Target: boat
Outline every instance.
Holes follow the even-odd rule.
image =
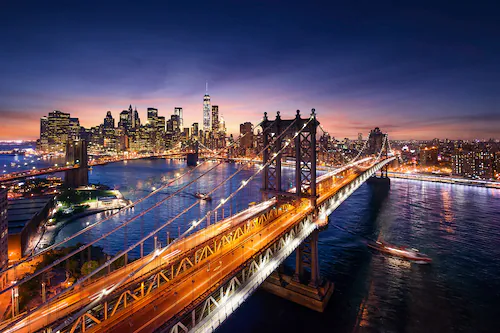
[[[211,196],[210,196],[207,194],[199,192],[197,192],[193,195],[198,198],[206,201],[210,201],[212,200]]]
[[[378,241],[368,241],[367,246],[371,248],[380,252],[399,257],[412,261],[416,263],[428,263],[432,262],[432,259],[418,250],[414,248],[407,248],[407,247],[391,245],[384,242]]]

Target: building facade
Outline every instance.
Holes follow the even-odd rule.
[[[204,96],[203,101],[203,130],[206,132],[210,131],[211,125],[211,121],[210,117],[211,107],[210,97],[207,92]]]
[[[47,117],[42,117],[40,120],[40,137],[38,145],[41,150],[48,152],[64,152],[67,140],[72,137],[79,137],[80,128],[78,118],[70,118],[70,114],[62,112],[58,110],[55,110],[51,112],[50,111]]]

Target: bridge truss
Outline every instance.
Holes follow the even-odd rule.
[[[388,154],[382,155],[382,150],[389,145],[387,136],[377,157],[359,159],[361,152],[346,165],[316,179],[316,130],[319,125],[313,108],[310,118],[302,119],[298,110],[294,119],[283,120],[279,113],[274,121],[269,120],[266,113],[262,122],[263,134],[262,165],[231,194],[203,217],[186,225],[187,229],[176,239],[163,247],[157,246],[156,238],[162,230],[200,202],[199,200],[169,220],[163,223],[137,242],[129,246],[66,290],[46,301],[38,307],[16,317],[5,328],[4,332],[12,332],[25,327],[23,323],[33,321],[33,315],[54,308],[63,310],[60,300],[78,295],[85,295],[79,302],[64,306],[67,315],[61,315],[53,321],[43,324],[47,332],[92,332],[110,328],[118,321],[133,313],[142,305],[146,306],[167,295],[180,297],[174,290],[192,280],[194,290],[195,280],[209,274],[211,282],[201,294],[186,298],[186,303],[169,321],[153,324],[162,331],[177,332],[190,330],[201,331],[212,330],[259,286],[292,251],[296,249],[296,272],[293,279],[299,284],[308,272],[310,288],[318,288],[320,282],[317,245],[318,232],[331,212],[368,178],[384,167],[393,159]],[[224,212],[220,222],[210,223],[210,215],[217,216],[217,212],[262,171],[264,200],[261,204],[224,219]],[[293,149],[296,158],[295,173],[295,189],[284,190],[282,185],[281,162],[284,153]],[[125,222],[104,236],[109,238],[118,230],[169,200],[218,166],[218,162],[170,195]],[[13,291],[20,285],[60,264],[72,256],[81,253],[102,238],[85,245],[45,268],[19,281],[8,289]],[[141,259],[115,271],[109,271],[112,264],[138,246],[141,246]],[[237,257],[237,266],[223,275],[215,272],[217,263]],[[107,277],[113,277],[116,282],[94,291],[90,286],[99,285],[103,278],[96,278],[107,269]],[[146,196],[150,197],[201,166],[201,164]],[[147,255],[143,255],[144,241],[153,239],[155,244],[153,251]],[[247,167],[242,165],[236,172],[212,189],[210,195]],[[207,225],[203,230],[196,231],[205,220]],[[345,176],[344,180],[336,179],[338,174]],[[264,230],[268,235],[263,240]],[[55,245],[61,246],[64,242]]]

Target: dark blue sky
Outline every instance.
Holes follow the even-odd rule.
[[[165,1],[154,4],[142,0],[137,4],[64,1],[4,1],[0,6],[0,113],[3,119],[0,126],[0,139],[37,138],[39,129],[39,117],[56,108],[78,117],[84,126],[98,125],[108,109],[116,116],[130,104],[135,105],[144,119],[146,107],[158,107],[162,115],[171,115],[174,106],[184,106],[185,123],[202,122],[202,98],[207,80],[213,104],[218,104],[231,132],[236,133],[239,123],[246,121],[258,122],[264,111],[272,113],[278,110],[292,115],[297,108],[307,114],[314,106],[321,122],[336,137],[353,137],[378,125],[394,138],[479,138],[500,137],[500,6],[494,2],[415,2],[403,5],[376,1],[335,3],[331,1],[234,1]]]

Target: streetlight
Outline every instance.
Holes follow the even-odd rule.
[[[18,287],[16,286],[11,290],[12,292],[12,308],[11,306],[12,312],[12,318],[14,318],[19,312],[19,294]],[[14,281],[12,283],[14,284],[18,281]]]
[[[43,281],[41,285],[42,289],[42,303],[45,303],[46,301],[46,283],[44,282]]]

